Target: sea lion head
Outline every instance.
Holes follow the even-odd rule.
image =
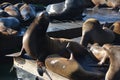
[[[43,33],[43,35],[46,34],[47,29],[49,24],[49,16],[47,12],[46,11],[42,11],[44,12],[41,12],[37,14],[33,24],[38,24],[39,29],[37,30],[41,30],[41,37]]]
[[[83,24],[82,30],[85,31],[83,30],[89,31],[95,29],[97,29],[101,28],[100,24],[98,20],[93,18],[90,18],[86,20]]]

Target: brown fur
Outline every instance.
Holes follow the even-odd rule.
[[[108,70],[106,74],[105,80],[119,80],[120,78],[120,74],[119,76],[120,72],[120,46],[116,45],[105,44],[103,47],[106,49],[108,56],[109,54],[110,61],[110,65]]]
[[[120,5],[120,0],[107,0],[106,5],[107,3],[107,6],[114,8],[119,7]]]
[[[104,48],[101,48],[103,47],[98,44],[98,43],[94,43],[90,48],[90,50],[93,54],[95,58],[99,61],[101,61],[106,54],[105,55],[106,52]]]
[[[43,13],[39,14],[39,17],[38,15],[29,27],[23,37],[23,46],[20,53],[19,54],[17,53],[9,55],[10,56],[16,56],[16,57],[21,55],[21,54],[24,49],[27,53],[28,54],[34,58],[35,59],[39,59],[40,61],[44,61],[47,56],[54,53],[59,53],[64,56],[65,55],[60,53],[61,51],[65,52],[64,51],[66,52],[68,51],[65,51],[66,47],[67,44],[70,43],[69,47],[73,52],[75,54],[72,54],[76,57],[80,57],[78,56],[84,55],[88,53],[89,55],[89,53],[83,46],[79,45],[79,43],[66,39],[60,38],[53,38],[49,37],[46,33],[46,31],[48,27],[49,22],[49,18],[46,12],[41,12]],[[69,55],[69,54],[70,53],[66,54]]]
[[[79,79],[86,80],[100,80],[103,76],[103,74],[101,73],[95,72],[91,72],[84,70],[80,64],[74,59],[72,53],[71,54],[71,55],[70,59],[64,58],[58,55],[59,54],[50,55],[50,56],[46,58],[45,63],[46,67],[50,70],[58,74],[67,78],[71,80],[81,80]]]
[[[112,31],[113,29],[113,32],[120,35],[120,21],[118,21],[114,23],[113,24],[110,28],[111,28]]]
[[[20,14],[17,8],[16,8],[12,5],[8,5],[10,6],[5,7],[4,11],[6,12],[11,16],[18,18],[20,18]]]
[[[97,6],[107,3],[106,2],[106,0],[90,0]]]
[[[104,28],[104,30],[101,26],[101,25],[97,19],[91,18],[89,19],[88,19],[83,23],[82,30],[82,35],[81,39],[80,44],[86,47],[87,47],[88,43],[93,43],[91,44],[96,43],[100,43],[98,44],[102,45],[106,43],[110,43],[113,42],[113,41],[115,37],[115,36],[112,30],[108,29],[109,28]]]

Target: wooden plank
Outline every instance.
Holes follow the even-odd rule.
[[[39,77],[40,79],[41,80],[50,80],[50,79],[44,72],[44,75],[42,76],[39,75],[37,71],[37,65],[36,61],[32,60],[25,59],[18,57],[16,58],[14,58],[14,65],[16,68],[20,68],[34,75]],[[47,69],[47,71],[52,79],[53,80],[68,80],[68,79],[61,76],[55,73],[54,73],[51,71]]]

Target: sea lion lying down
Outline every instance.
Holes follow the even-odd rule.
[[[80,64],[73,58],[73,54],[71,52],[71,55],[69,59],[62,57],[57,54],[54,54],[47,57],[45,61],[45,64],[48,69],[58,74],[67,78],[71,80],[101,80],[101,77],[102,79],[104,75],[101,73],[96,72],[92,72],[84,70]]]

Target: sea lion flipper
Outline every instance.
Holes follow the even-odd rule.
[[[13,57],[17,57],[21,55],[21,53],[19,52],[16,53],[4,55],[6,56]]]
[[[14,54],[8,54],[4,56],[13,57],[18,57],[22,55],[23,53],[23,49],[24,51],[23,46],[20,52],[12,53]]]

